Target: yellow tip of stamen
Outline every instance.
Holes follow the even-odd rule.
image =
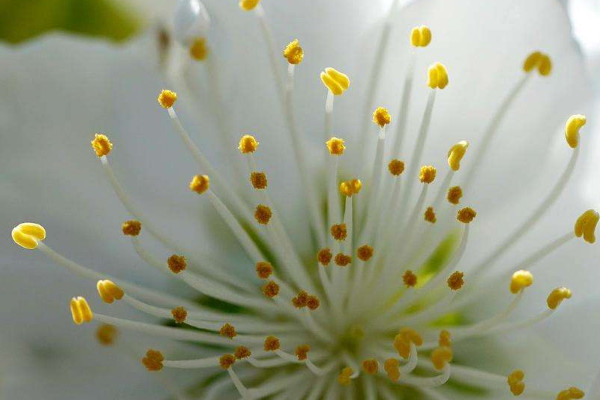
[[[424,213],[424,220],[433,224],[434,223],[437,221],[436,215],[433,207],[428,207]]]
[[[112,325],[108,324],[101,324],[96,331],[96,338],[101,345],[108,346],[113,345],[118,335],[118,329]]]
[[[184,256],[176,255],[174,254],[169,257],[167,261],[168,268],[174,273],[177,274],[185,270],[187,266],[187,262],[185,257]]]
[[[347,235],[347,228],[345,223],[340,223],[342,224],[335,224],[331,226],[330,231],[330,232],[332,236],[335,240],[342,241],[346,239]]]
[[[273,298],[279,294],[280,288],[278,284],[276,282],[272,281],[268,281],[265,285],[263,285],[261,289],[263,293],[266,297]]]
[[[177,99],[177,95],[175,92],[168,90],[162,90],[157,99],[158,102],[161,106],[162,107],[166,109],[172,108]]]
[[[129,220],[122,223],[122,231],[124,235],[129,236],[137,236],[140,234],[142,226],[141,222],[136,220]]]
[[[273,272],[273,268],[271,264],[267,262],[257,262],[255,267],[257,274],[260,279],[267,279],[271,276]]]
[[[283,56],[287,59],[288,63],[295,65],[299,64],[303,61],[304,53],[302,48],[299,43],[299,39],[295,39],[287,45],[283,52]]]
[[[403,161],[396,159],[394,159],[389,162],[388,167],[389,172],[394,176],[400,176],[403,172],[405,168],[405,165]]]
[[[545,76],[551,75],[552,67],[552,62],[549,56],[538,51],[537,51],[530,54],[526,59],[523,65],[523,70],[527,73],[537,69],[540,75]]]
[[[442,330],[439,335],[438,344],[442,347],[450,347],[452,346],[451,335],[447,330]]]
[[[117,285],[113,282],[109,280],[99,280],[97,283],[97,290],[99,295],[104,302],[108,304],[112,304],[116,300],[121,300],[125,294],[123,290]]]
[[[431,31],[428,26],[422,26],[413,28],[411,32],[410,38],[412,46],[417,47],[424,47],[428,46],[431,41],[432,37]]]
[[[569,299],[573,296],[571,290],[565,287],[560,287],[553,290],[549,295],[547,299],[547,304],[549,309],[553,310],[557,309],[560,304],[561,304],[563,300]]]
[[[313,311],[319,308],[320,306],[320,301],[318,297],[313,295],[309,296],[308,295],[306,306],[307,306],[309,310]]]
[[[306,291],[302,290],[301,290],[296,297],[292,298],[291,303],[297,308],[303,308],[307,306],[308,299],[309,295]]]
[[[450,276],[447,280],[447,282],[448,286],[451,290],[456,291],[460,290],[464,285],[464,273],[457,271],[450,275]]]
[[[338,253],[337,255],[336,253],[334,260],[335,264],[341,267],[345,267],[351,263],[351,256],[343,254],[344,253]]]
[[[373,122],[382,128],[391,123],[392,118],[387,109],[383,107],[379,107],[374,111],[373,116]]]
[[[346,367],[342,369],[342,370],[339,374],[337,379],[339,384],[343,386],[349,386],[351,382],[351,377],[354,373],[353,369],[349,367]]]
[[[532,285],[534,280],[533,275],[528,271],[523,270],[519,270],[512,275],[510,286],[510,291],[514,294],[516,294],[528,287]]]
[[[574,232],[577,237],[582,237],[587,242],[591,244],[595,243],[595,229],[598,223],[600,215],[594,210],[590,209],[583,213],[577,220],[574,227]]]
[[[391,381],[395,382],[399,381],[400,376],[400,364],[399,360],[393,358],[389,358],[384,361],[384,369],[388,376]]]
[[[331,155],[335,155],[338,156],[343,154],[345,150],[344,139],[333,137],[326,142],[326,143],[328,150]]]
[[[457,220],[463,223],[467,224],[473,221],[477,214],[473,209],[469,207],[465,207],[465,208],[459,210],[457,214]]]
[[[379,364],[377,360],[373,358],[371,359],[367,359],[362,362],[362,366],[363,370],[366,374],[373,375],[377,374],[379,370]]]
[[[274,351],[280,349],[280,341],[277,337],[270,335],[265,338],[264,345],[264,351]]]
[[[189,49],[190,56],[195,60],[202,61],[206,59],[208,55],[209,50],[207,44],[206,38],[196,38],[193,42]]]
[[[46,232],[44,227],[38,224],[34,223],[22,223],[13,228],[11,235],[14,242],[25,249],[32,250],[37,248],[39,241],[43,241],[46,237]]]
[[[361,261],[366,262],[371,259],[374,253],[374,248],[368,245],[362,245],[364,246],[360,246],[357,250],[357,256]]]
[[[266,189],[268,185],[268,181],[265,173],[263,172],[252,172],[250,176],[250,181],[254,189],[261,190]]]
[[[162,370],[163,366],[164,357],[161,352],[157,350],[150,349],[146,352],[146,356],[142,359],[142,363],[148,371],[152,371],[153,372]]]
[[[199,194],[202,194],[207,191],[210,187],[210,180],[209,176],[205,175],[195,175],[190,182],[189,185],[190,190],[191,190]]]
[[[326,87],[330,90],[333,95],[337,96],[341,95],[348,89],[350,85],[350,81],[348,76],[338,71],[333,68],[326,68],[324,72],[321,72],[320,76],[321,80]]]
[[[430,184],[431,183],[435,180],[437,171],[435,167],[431,166],[422,166],[420,170],[419,179],[422,183]]]
[[[444,89],[449,82],[448,75],[446,67],[442,63],[436,62],[429,67],[428,72],[428,78],[427,85],[432,89]]]
[[[586,124],[586,117],[583,115],[577,114],[579,115],[572,115],[567,121],[565,127],[565,137],[568,144],[571,148],[577,148],[579,141],[579,132],[580,128]]]
[[[113,145],[107,136],[103,134],[96,133],[94,138],[91,142],[92,147],[94,151],[98,157],[102,157],[108,155],[112,149]]]
[[[570,388],[562,391],[557,394],[556,400],[565,400],[582,399],[585,395],[585,393],[581,390],[575,387]]]
[[[296,347],[295,352],[296,357],[301,361],[306,360],[308,357],[308,352],[310,351],[310,347],[308,344],[304,344]]]
[[[507,382],[509,386],[511,393],[515,396],[519,396],[524,392],[525,388],[525,384],[523,381],[525,377],[525,373],[521,370],[514,370],[507,378]]]
[[[239,142],[238,148],[241,153],[244,154],[252,153],[256,151],[260,143],[256,140],[254,136],[246,134],[247,135],[243,135]]]
[[[178,306],[178,307],[172,309],[171,311],[171,315],[172,315],[175,322],[175,323],[180,324],[184,323],[186,321],[188,313],[186,309],[182,306]]]
[[[431,360],[433,364],[435,369],[440,370],[444,368],[446,364],[452,361],[453,355],[453,350],[449,347],[442,346],[437,348],[432,352],[431,356]]]
[[[330,263],[333,257],[331,250],[329,248],[325,248],[323,249],[322,249],[318,252],[317,257],[319,263],[324,266],[328,266]]]
[[[73,297],[70,302],[70,308],[72,316],[73,322],[78,325],[80,325],[85,322],[91,322],[93,319],[93,314],[91,309],[85,298],[81,297]]]
[[[416,287],[418,278],[417,277],[412,271],[408,270],[403,274],[403,281],[407,288],[408,287]]]
[[[257,7],[260,2],[260,0],[240,0],[239,5],[240,8],[245,11],[250,11]]]
[[[470,144],[466,141],[460,141],[451,147],[448,153],[447,158],[448,164],[453,171],[458,171],[460,168],[460,162],[464,156]]]
[[[455,186],[450,188],[449,187],[447,194],[447,198],[448,202],[455,205],[459,204],[461,198],[463,194],[462,190],[460,186]]]
[[[362,182],[358,179],[354,179],[340,183],[339,189],[341,194],[345,195],[346,197],[350,197],[360,192],[362,188]]]
[[[250,357],[252,354],[250,350],[250,349],[245,346],[240,346],[235,349],[234,354],[235,358],[240,360],[243,359]]]
[[[269,207],[265,205],[260,204],[256,207],[254,216],[256,220],[259,224],[266,225],[268,224],[272,216],[272,212],[270,208]]]
[[[225,354],[219,358],[219,364],[222,369],[226,370],[233,366],[234,365],[236,361],[236,357],[232,354]]]
[[[411,343],[417,346],[421,346],[423,342],[422,336],[412,328],[402,328],[396,336],[395,336],[393,344],[399,355],[405,359],[409,357],[411,348]]]
[[[226,323],[220,328],[219,333],[220,335],[232,339],[237,335],[236,331],[234,326],[228,323]]]

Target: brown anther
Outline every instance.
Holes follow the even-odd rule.
[[[451,276],[447,279],[447,283],[450,289],[455,291],[459,290],[463,287],[464,283],[464,273],[457,271],[450,275]]]
[[[170,311],[174,319],[177,324],[181,324],[185,322],[187,317],[187,311],[184,307],[181,306],[174,308]]]
[[[236,348],[234,352],[235,357],[240,360],[243,359],[250,357],[252,353],[251,353],[250,349],[244,346],[240,346]]]
[[[192,178],[192,179],[189,184],[189,189],[199,194],[202,194],[207,191],[210,187],[210,180],[209,176],[205,175],[197,175]]]
[[[310,347],[308,344],[304,344],[296,347],[295,352],[295,354],[300,361],[306,360],[308,357],[308,352],[310,351]]]
[[[396,159],[394,159],[389,162],[388,167],[389,172],[394,176],[399,176],[404,172],[405,166],[404,162],[400,160]]]
[[[407,270],[403,275],[403,281],[407,288],[408,287],[415,287],[417,284],[418,279],[416,275],[410,270]]]
[[[379,364],[377,360],[375,359],[367,359],[362,362],[362,367],[365,373],[369,374],[370,375],[376,375],[379,369]]]
[[[436,215],[434,210],[433,207],[428,207],[425,212],[424,215],[424,220],[433,224],[434,223],[437,221]]]
[[[272,212],[270,208],[269,207],[265,205],[260,204],[256,207],[255,211],[255,215],[254,213],[255,218],[259,224],[266,225],[268,224],[272,216]]]
[[[185,270],[187,265],[186,258],[183,256],[177,255],[173,254],[175,255],[172,255],[168,258],[167,263],[169,268],[173,273],[177,274]]]
[[[252,184],[253,188],[257,189],[258,190],[266,189],[268,185],[268,181],[265,173],[263,172],[252,172],[250,176],[250,180]]]
[[[332,236],[335,240],[342,241],[346,239],[347,235],[347,228],[345,223],[340,223],[342,224],[335,224],[331,226],[330,231]]]
[[[374,253],[374,248],[368,245],[362,245],[364,246],[360,246],[357,250],[357,257],[361,260],[365,262],[366,262],[371,259]]]
[[[114,344],[115,339],[118,335],[118,330],[113,325],[107,324],[101,324],[96,331],[96,337],[100,344],[107,346]]]
[[[457,216],[457,220],[463,223],[467,224],[471,222],[476,216],[478,214],[471,208],[467,207],[458,211]]]
[[[312,295],[307,298],[307,306],[309,309],[314,311],[315,310],[320,307],[320,301],[317,296]]]
[[[138,236],[141,230],[141,222],[136,220],[129,220],[122,223],[122,231],[124,235],[131,236]]]
[[[237,335],[236,331],[234,326],[228,323],[226,323],[220,328],[219,333],[220,335],[232,339]]]
[[[447,194],[447,198],[448,202],[455,205],[459,204],[461,198],[463,194],[460,186],[456,186],[449,188]]]
[[[332,260],[333,256],[330,249],[328,248],[324,248],[319,251],[317,255],[317,258],[320,264],[324,266],[328,266]]]
[[[431,183],[435,180],[437,171],[435,167],[431,166],[422,166],[420,170],[419,179],[422,183],[430,184]]]
[[[307,306],[307,303],[309,295],[306,291],[302,290],[301,290],[296,297],[292,298],[292,304],[297,308],[302,308]]]
[[[272,298],[278,295],[280,290],[279,286],[276,282],[272,281],[268,281],[265,285],[262,286],[262,290],[263,294],[267,297]]]
[[[257,274],[260,279],[267,279],[271,276],[273,272],[273,268],[271,264],[267,262],[259,262],[257,263],[256,264],[256,270]]]
[[[264,345],[264,351],[272,351],[279,350],[280,348],[280,341],[277,337],[273,336],[269,336],[265,338]]]
[[[146,356],[142,359],[142,363],[148,371],[158,371],[162,370],[163,366],[164,357],[160,351],[150,349],[146,352]]]
[[[341,267],[345,267],[351,263],[351,256],[343,254],[344,253],[337,253],[334,259],[335,264]]]
[[[221,368],[225,370],[229,369],[230,367],[234,365],[236,361],[236,357],[234,355],[230,354],[224,354],[224,355],[220,357],[219,362]]]

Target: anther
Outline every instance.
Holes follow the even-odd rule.
[[[456,186],[449,188],[447,194],[447,198],[448,202],[455,205],[459,204],[461,198],[463,194],[460,186]]]
[[[388,169],[390,173],[394,176],[400,176],[403,172],[405,168],[405,165],[403,161],[396,159],[392,159],[388,164]]]
[[[393,344],[399,355],[405,359],[409,357],[411,349],[411,344],[414,344],[416,346],[421,346],[423,342],[422,336],[412,328],[402,328],[396,336],[395,336]]]
[[[142,363],[146,368],[149,371],[153,372],[162,370],[163,366],[164,357],[161,352],[157,350],[150,349],[146,352],[146,356],[142,359]]]
[[[306,304],[309,310],[313,311],[319,308],[320,304],[320,301],[318,297],[313,295],[309,296],[308,296]]]
[[[254,216],[256,220],[259,224],[266,225],[268,224],[272,216],[272,212],[270,208],[269,207],[265,205],[260,204],[256,207]]]
[[[551,75],[552,67],[552,62],[549,56],[538,51],[537,51],[530,54],[526,59],[523,65],[523,70],[527,73],[537,69],[540,75],[545,76]]]
[[[345,147],[344,143],[344,139],[333,137],[326,142],[326,143],[328,150],[331,155],[335,155],[338,156],[343,154],[346,147]]]
[[[112,304],[116,300],[121,300],[124,295],[124,291],[117,285],[113,282],[109,280],[99,280],[97,283],[97,290],[99,295],[104,302],[108,304]]]
[[[436,215],[433,207],[428,207],[424,213],[424,220],[433,224],[434,223],[437,221]]]
[[[295,65],[299,64],[303,61],[304,53],[302,48],[299,43],[299,39],[295,39],[287,45],[283,52],[283,56],[287,59],[288,63]]]
[[[330,232],[332,236],[335,240],[342,241],[346,239],[347,235],[347,228],[345,223],[340,223],[342,224],[335,224],[331,226],[330,231]]]
[[[426,26],[419,26],[421,27],[416,27],[412,29],[410,38],[412,46],[417,47],[426,47],[431,41],[432,37],[431,30]]]
[[[447,282],[449,288],[454,291],[458,291],[459,290],[463,287],[464,283],[464,273],[457,271],[453,273],[452,273],[448,279]]]
[[[514,370],[507,378],[507,382],[509,386],[511,392],[514,396],[518,396],[522,394],[525,389],[525,385],[524,381],[525,375],[522,370]]]
[[[403,275],[403,281],[406,287],[415,287],[417,283],[417,277],[411,270],[407,270]]]
[[[98,157],[102,157],[109,154],[113,147],[112,143],[106,135],[98,133],[96,133],[94,138],[91,142],[92,147]]]
[[[473,221],[477,214],[473,209],[469,207],[464,207],[466,208],[460,209],[457,213],[457,220],[463,223],[467,224]]]
[[[368,245],[362,245],[364,246],[360,246],[357,250],[357,256],[361,261],[366,262],[371,259],[374,253],[374,248]]]
[[[460,141],[451,147],[448,153],[447,158],[448,164],[453,171],[458,171],[460,168],[460,162],[464,156],[470,144],[466,141]]]
[[[236,357],[234,355],[230,354],[225,354],[221,356],[219,360],[219,364],[222,369],[226,370],[233,366],[234,365],[236,361]]]
[[[580,128],[586,124],[586,117],[583,115],[572,115],[567,121],[565,127],[565,137],[567,142],[571,148],[577,148],[579,141],[579,132]]]
[[[344,367],[338,376],[338,383],[343,386],[347,386],[350,385],[351,381],[351,377],[354,373],[353,369],[350,367]]]
[[[262,286],[262,291],[265,296],[271,298],[273,298],[279,294],[280,288],[278,284],[276,282],[272,281],[268,281],[267,283]]]
[[[391,381],[396,382],[399,380],[400,376],[400,364],[399,360],[393,358],[389,358],[384,361],[384,369],[387,374],[387,375]]]
[[[81,297],[73,297],[70,302],[70,308],[72,316],[73,322],[78,325],[80,325],[85,322],[91,322],[93,319],[93,314],[90,307],[85,298]]]
[[[439,335],[438,344],[442,347],[450,347],[452,346],[451,335],[447,330],[442,330]]]
[[[279,350],[280,348],[280,341],[277,337],[270,335],[265,338],[264,345],[264,351],[272,351]]]
[[[343,254],[344,253],[338,253],[337,255],[336,253],[334,260],[335,264],[341,267],[345,267],[351,263],[351,256]]]
[[[184,323],[186,321],[187,317],[188,314],[186,309],[182,306],[178,306],[178,307],[171,309],[171,313],[175,322],[175,323],[180,324]]]
[[[295,354],[298,359],[298,360],[303,361],[307,359],[308,357],[308,352],[310,351],[310,347],[308,344],[304,344],[296,347],[295,352]]]
[[[362,363],[362,367],[364,372],[370,375],[376,375],[379,370],[379,364],[377,360],[373,358],[372,359],[368,359],[363,361]]]
[[[252,353],[251,353],[250,349],[245,346],[240,346],[235,349],[234,354],[235,358],[240,360],[243,359],[250,357]]]
[[[169,257],[167,261],[168,268],[174,273],[177,274],[185,270],[187,266],[187,262],[185,257],[184,256],[176,255],[174,254]]]
[[[595,229],[598,223],[600,215],[594,210],[590,209],[583,213],[577,220],[574,227],[574,232],[577,237],[582,237],[587,242],[591,244],[595,243]]]
[[[308,299],[309,295],[306,291],[302,290],[297,294],[297,296],[291,299],[292,303],[296,308],[303,308],[307,306]]]
[[[391,123],[391,116],[386,108],[382,107],[378,107],[373,113],[373,122],[382,128]]]
[[[353,180],[346,181],[341,183],[339,189],[340,189],[340,193],[346,196],[346,197],[350,197],[360,192],[362,188],[362,182],[358,179],[351,179]]]
[[[220,335],[232,339],[237,335],[236,331],[234,326],[228,323],[226,323],[220,328],[219,333]]]
[[[260,279],[267,279],[271,276],[273,272],[273,268],[271,264],[267,262],[257,262],[255,267],[257,274]]]
[[[570,388],[562,391],[557,395],[556,400],[565,400],[582,399],[585,395],[585,393],[579,389],[575,387]]]
[[[260,0],[240,0],[239,5],[240,8],[245,11],[250,11],[257,7],[260,2]]]
[[[192,43],[189,49],[190,56],[194,59],[198,61],[202,61],[206,59],[208,55],[209,50],[208,49],[207,42],[205,38],[196,38]]]
[[[32,250],[38,248],[39,241],[43,241],[46,237],[46,232],[44,227],[38,224],[34,223],[29,223],[25,222],[18,225],[14,228],[11,233],[13,241],[20,246],[26,249]]]
[[[330,90],[333,95],[337,96],[341,95],[348,89],[350,85],[350,81],[348,76],[338,71],[333,68],[326,68],[324,72],[321,72],[320,76],[321,80],[326,87]]]
[[[202,194],[207,191],[210,187],[210,180],[209,176],[205,175],[197,175],[192,178],[192,179],[189,185],[190,190],[191,190],[199,194]]]
[[[134,220],[129,220],[122,223],[122,231],[124,235],[129,236],[138,236],[141,230],[142,225],[140,221]]]
[[[431,166],[422,166],[420,170],[419,179],[422,183],[430,184],[431,183],[435,180],[437,171],[435,167]]]
[[[118,330],[113,325],[107,324],[101,324],[96,331],[96,337],[100,344],[107,346],[113,345],[118,335]]]
[[[446,68],[442,63],[436,62],[429,67],[428,72],[428,78],[427,85],[432,89],[444,89],[447,85],[449,81],[447,72]]]
[[[331,250],[328,248],[324,248],[319,251],[317,255],[317,258],[320,264],[324,266],[328,266],[330,263],[333,257]]]
[[[241,153],[244,154],[252,153],[256,151],[259,145],[259,143],[254,137],[254,136],[246,134],[247,135],[243,135],[239,142],[238,148]]]
[[[553,290],[549,295],[547,299],[547,304],[549,309],[553,310],[557,309],[560,304],[561,304],[563,300],[569,299],[573,296],[571,290],[565,287],[560,287]]]
[[[437,370],[441,370],[445,367],[447,363],[451,362],[453,357],[453,352],[451,348],[443,346],[437,348],[432,352],[431,357],[432,362],[434,366]]]
[[[158,102],[161,106],[162,107],[166,109],[172,108],[177,99],[177,95],[175,92],[168,90],[162,90],[157,99]]]
[[[512,276],[510,286],[510,291],[514,294],[518,293],[524,289],[531,286],[534,280],[532,275],[529,271],[521,270],[516,272]]]
[[[265,189],[266,189],[268,185],[268,181],[265,173],[263,172],[252,172],[250,176],[250,181],[254,189],[260,190]]]

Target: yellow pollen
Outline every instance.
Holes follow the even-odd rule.
[[[391,123],[392,118],[387,109],[382,107],[379,107],[374,111],[373,116],[373,122],[378,125],[382,128]]]
[[[271,264],[267,262],[259,262],[257,263],[256,264],[256,270],[257,274],[260,279],[268,279],[271,275],[273,272],[273,268]]]
[[[162,370],[163,366],[164,357],[161,352],[157,350],[150,349],[146,352],[146,356],[142,359],[142,363],[146,368],[149,371],[153,372]]]
[[[117,285],[113,282],[109,280],[99,280],[97,283],[97,290],[99,295],[104,302],[108,304],[112,304],[116,300],[121,300],[124,295],[124,291]]]
[[[129,236],[138,236],[141,230],[142,225],[140,221],[134,220],[129,220],[122,223],[122,231],[124,235]]]
[[[191,190],[199,194],[202,194],[207,191],[210,187],[210,180],[209,176],[205,175],[197,175],[192,178],[192,179],[189,185],[190,190]]]
[[[522,290],[532,285],[534,280],[532,275],[529,271],[521,270],[516,272],[512,276],[510,286],[510,290],[513,294],[517,294]]]
[[[239,142],[238,148],[241,153],[244,154],[252,153],[256,151],[259,145],[259,142],[253,137],[255,136],[250,135],[246,134],[248,135],[243,135]]]
[[[457,220],[463,223],[467,224],[473,221],[477,214],[473,209],[469,207],[465,207],[465,208],[459,210],[457,214]]]
[[[413,28],[411,32],[410,38],[412,46],[417,47],[424,47],[428,46],[431,41],[432,37],[431,31],[428,26],[422,26]]]
[[[579,132],[580,128],[586,124],[586,117],[583,115],[572,115],[567,121],[565,127],[565,137],[568,144],[571,148],[577,148],[579,141]]]
[[[446,67],[442,63],[436,62],[429,67],[428,72],[428,78],[427,85],[432,89],[444,89],[449,82],[448,75]]]
[[[186,258],[184,256],[176,255],[172,255],[167,259],[167,264],[169,268],[173,273],[177,274],[185,270],[187,266]]]
[[[408,270],[403,274],[403,280],[404,284],[408,287],[415,287],[417,283],[417,277],[412,271]]]
[[[257,7],[260,2],[260,0],[240,0],[239,5],[240,8],[245,11],[250,11]]]
[[[437,348],[432,352],[431,357],[432,362],[434,366],[437,370],[441,370],[445,367],[447,363],[451,362],[453,357],[453,352],[451,348],[443,346]]]
[[[436,215],[433,207],[428,207],[425,212],[424,215],[424,220],[433,224],[434,223],[437,221]]]
[[[551,75],[552,67],[552,62],[549,56],[538,51],[535,51],[528,56],[525,61],[523,65],[523,69],[527,74],[537,68],[540,75],[545,76]]]
[[[310,347],[308,344],[304,344],[296,347],[295,352],[295,354],[300,361],[306,360],[308,357],[308,352],[310,351]]]
[[[354,373],[353,369],[349,367],[344,367],[338,376],[338,383],[343,386],[349,386],[351,382],[351,377]]]
[[[219,333],[220,335],[232,339],[237,335],[236,331],[234,326],[228,323],[226,323],[220,328]]]
[[[350,197],[360,192],[362,188],[362,182],[358,179],[354,179],[340,183],[339,189],[341,194],[345,195],[346,197]]]
[[[175,92],[168,90],[162,90],[157,99],[158,103],[164,108],[167,109],[172,108],[177,99],[177,95]]]
[[[320,304],[320,302],[319,298],[313,295],[312,295],[307,298],[307,304],[308,309],[313,311],[319,308]]]
[[[107,324],[101,324],[96,331],[96,338],[101,345],[108,346],[113,345],[118,335],[118,330],[113,325]]]
[[[280,287],[279,286],[276,282],[272,281],[268,281],[265,285],[262,286],[262,291],[265,296],[271,298],[273,298],[279,294]]]
[[[595,243],[595,229],[598,223],[599,218],[599,214],[594,210],[590,209],[583,213],[577,220],[574,227],[574,232],[577,237],[582,237],[587,242],[591,244]]]
[[[333,95],[337,96],[341,95],[348,89],[350,85],[350,81],[348,76],[338,71],[333,68],[326,68],[324,72],[321,72],[320,77],[323,83],[330,91]]]
[[[449,188],[447,194],[447,198],[448,202],[455,205],[459,204],[461,198],[463,194],[460,186],[456,186]]]
[[[364,246],[360,246],[357,250],[357,257],[361,260],[365,262],[366,262],[373,257],[374,251],[373,247],[372,247],[368,245],[362,245]]]
[[[264,351],[274,351],[280,349],[280,341],[277,337],[273,336],[269,336],[265,338],[264,345]]]
[[[419,179],[422,183],[430,184],[431,183],[435,180],[437,171],[435,167],[431,166],[422,166],[420,170]]]
[[[515,396],[519,396],[524,392],[525,388],[525,382],[524,384],[525,373],[521,370],[514,370],[507,378],[507,382],[509,386],[511,393]]]
[[[394,176],[398,176],[402,174],[405,168],[405,165],[403,161],[396,159],[394,159],[389,162],[388,167],[389,172]]]
[[[198,61],[202,61],[206,59],[208,55],[209,50],[207,44],[206,38],[199,38],[194,40],[189,50],[190,56],[194,59]]]
[[[320,264],[324,266],[328,266],[330,263],[333,257],[331,250],[329,248],[325,248],[320,250],[317,255],[317,258]]]
[[[561,304],[563,300],[569,299],[573,296],[571,290],[565,287],[560,287],[553,290],[549,295],[547,299],[547,304],[550,309],[553,310],[557,309],[560,304]]]
[[[362,362],[362,367],[365,373],[366,373],[370,375],[376,375],[379,370],[379,364],[377,360],[375,359],[367,359]]]
[[[113,147],[112,143],[106,135],[98,133],[96,133],[94,138],[91,142],[92,147],[98,157],[102,157],[109,154]]]
[[[299,43],[299,39],[295,39],[287,45],[283,52],[283,56],[287,59],[288,63],[296,65],[301,63],[303,61],[304,53],[302,48]]]
[[[78,325],[80,325],[85,322],[91,322],[93,319],[93,314],[90,307],[85,298],[81,297],[73,297],[70,302],[70,308],[72,316],[73,322]]]
[[[393,358],[389,358],[384,361],[384,369],[386,372],[390,380],[394,382],[398,381],[400,377],[400,364],[399,360]]]
[[[302,290],[301,290],[296,297],[292,298],[292,304],[297,308],[303,308],[307,306],[308,299],[309,295],[306,291]]]
[[[585,395],[585,393],[579,389],[575,387],[570,388],[562,391],[557,395],[556,400],[565,400],[582,399]]]
[[[395,336],[393,344],[399,355],[405,359],[409,357],[412,343],[416,346],[421,346],[423,342],[422,336],[412,328],[402,328],[396,336]]]
[[[447,330],[442,330],[439,335],[439,338],[438,343],[440,347],[450,347],[452,346],[451,335]]]
[[[236,360],[235,356],[231,354],[224,354],[224,355],[220,357],[219,362],[220,367],[225,370],[229,369],[231,367],[235,364]]]
[[[255,189],[259,190],[266,189],[268,185],[268,181],[265,173],[261,172],[252,172],[250,176],[250,180],[253,187]]]
[[[185,322],[188,314],[186,309],[182,306],[178,306],[178,307],[172,309],[171,312],[172,315],[174,320],[177,324],[181,324]]]
[[[453,171],[458,171],[460,168],[460,163],[466,152],[470,144],[466,141],[461,141],[456,144],[452,146],[448,152],[448,164]]]
[[[345,267],[351,263],[351,256],[343,254],[344,253],[337,253],[334,259],[335,264],[341,267]]]
[[[272,216],[272,212],[270,208],[269,207],[265,205],[260,204],[256,207],[254,216],[256,220],[259,224],[266,225],[268,224]]]
[[[326,143],[328,150],[331,155],[335,155],[338,156],[343,154],[346,147],[345,147],[344,143],[344,139],[333,137],[326,142]]]
[[[456,291],[460,290],[463,287],[464,283],[464,273],[457,271],[450,275],[450,276],[447,281],[448,286],[451,290]]]
[[[347,235],[347,228],[345,223],[340,223],[342,224],[334,224],[330,229],[331,234],[334,239],[340,241],[342,241],[346,239]]]
[[[250,349],[245,346],[240,346],[236,348],[234,352],[235,357],[240,360],[243,359],[250,357],[252,353],[251,353]]]
[[[46,237],[46,232],[44,227],[38,224],[34,223],[30,223],[26,222],[18,225],[14,228],[11,233],[13,241],[20,246],[26,249],[31,250],[37,248],[39,241],[43,241]]]

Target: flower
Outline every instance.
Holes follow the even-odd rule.
[[[73,319],[77,324],[95,320],[160,336],[222,346],[218,349],[197,349],[204,357],[193,360],[170,360],[168,353],[149,349],[141,361],[152,372],[166,367],[224,369],[242,396],[259,397],[275,392],[310,390],[318,397],[327,390],[342,397],[343,390],[389,393],[417,390],[428,396],[443,396],[449,379],[466,381],[471,387],[508,394],[523,391],[523,373],[518,369],[485,375],[475,366],[452,363],[461,354],[453,349],[454,343],[504,330],[520,329],[550,315],[571,293],[566,287],[551,291],[547,301],[548,311],[519,322],[505,322],[534,282],[529,267],[537,260],[579,235],[591,243],[598,214],[592,211],[583,213],[573,229],[526,259],[525,267],[515,259],[492,284],[505,287],[504,301],[515,295],[503,312],[496,307],[488,316],[474,323],[448,320],[487,292],[481,269],[490,265],[546,212],[566,183],[560,178],[537,210],[520,221],[522,227],[505,242],[497,243],[491,256],[463,273],[455,269],[462,260],[470,230],[484,214],[479,207],[467,203],[474,172],[467,173],[461,186],[465,193],[458,205],[443,200],[455,172],[478,171],[487,149],[481,144],[496,131],[472,138],[475,155],[470,161],[463,142],[448,143],[448,160],[427,159],[438,166],[420,164],[434,107],[453,83],[451,63],[446,62],[421,71],[422,87],[429,95],[414,152],[404,154],[407,168],[389,167],[383,151],[390,136],[385,124],[377,124],[375,136],[346,137],[347,155],[341,147],[324,145],[333,137],[334,95],[339,103],[351,94],[356,78],[327,67],[321,78],[325,86],[326,134],[318,151],[303,144],[304,136],[293,124],[291,95],[301,91],[301,85],[282,84],[282,112],[270,107],[265,115],[283,115],[288,122],[298,167],[287,150],[288,163],[277,164],[301,175],[290,192],[277,189],[277,185],[249,185],[252,172],[261,172],[270,178],[267,157],[286,152],[275,139],[269,153],[269,137],[244,133],[244,143],[229,143],[234,151],[239,144],[240,153],[225,157],[231,164],[243,159],[249,166],[241,181],[224,178],[187,134],[175,111],[174,96],[161,92],[169,119],[197,162],[189,196],[209,202],[246,252],[247,260],[226,254],[236,246],[232,241],[219,242],[225,251],[197,255],[173,239],[184,232],[164,235],[145,214],[125,194],[108,160],[120,150],[117,140],[111,147],[101,135],[102,143],[93,143],[109,181],[130,213],[123,230],[143,260],[208,296],[230,305],[224,309],[212,309],[204,299],[198,303],[139,287],[107,276],[70,261],[44,244],[45,229],[38,225],[16,225],[12,238],[21,245],[39,250],[79,274],[99,281],[99,297],[108,302],[122,300],[138,310],[202,329],[198,331],[150,325],[97,313],[94,304],[79,296],[72,303]],[[526,68],[514,91],[542,81],[548,70],[549,58],[541,53],[524,54]],[[376,144],[374,172],[361,170],[359,150],[370,148],[356,144],[368,137]],[[315,183],[305,161],[309,154],[313,162],[320,154],[326,158],[320,172],[331,178],[324,188]],[[172,251],[161,261],[146,241],[150,235]],[[223,264],[241,263],[259,271],[255,279],[237,269],[220,268]],[[286,237],[290,228],[306,237],[311,223],[314,245]],[[304,225],[286,223],[285,209],[306,217]],[[403,277],[411,265],[417,282],[403,289]],[[575,147],[563,175],[570,176],[579,152]],[[291,194],[291,207],[282,207],[269,196],[280,198]],[[262,6],[245,5],[265,24]],[[579,131],[569,124],[564,131],[570,144]],[[328,266],[316,264],[327,248],[330,253]],[[289,84],[303,65],[288,68]],[[412,374],[417,367],[430,370],[428,377]],[[405,76],[419,82],[419,73],[407,70]],[[316,205],[321,198],[327,205],[326,215]],[[262,367],[267,364],[281,366],[276,373]],[[574,390],[562,394],[576,399],[580,392]],[[437,196],[428,199],[426,192],[437,189]],[[349,181],[340,181],[340,175],[350,173]],[[340,207],[340,190],[344,196],[345,207]],[[341,164],[346,157],[355,168]],[[236,193],[245,191],[247,203]],[[415,34],[405,36],[407,46]],[[262,145],[248,139],[256,135]],[[307,195],[303,206],[298,206],[303,195]],[[429,261],[436,253],[441,261]],[[313,379],[314,385],[298,384]],[[398,208],[397,199],[408,206]],[[446,323],[444,330],[433,323]],[[242,308],[234,314],[231,305]],[[248,380],[261,382],[249,387]],[[514,158],[503,154],[504,162]],[[141,231],[129,227],[141,224]],[[217,383],[206,389],[216,391]],[[373,116],[369,106],[368,121]]]

